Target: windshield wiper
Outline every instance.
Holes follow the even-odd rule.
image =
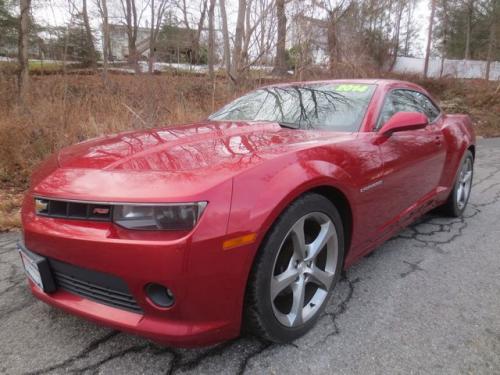
[[[300,124],[288,122],[280,121],[276,122],[282,127],[292,129],[300,129]]]

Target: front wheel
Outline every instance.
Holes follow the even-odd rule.
[[[460,217],[463,213],[468,203],[472,187],[474,157],[472,153],[469,149],[465,155],[460,166],[453,189],[447,201],[443,206],[443,210],[446,215],[453,217]]]
[[[336,208],[329,200],[319,194],[306,194],[291,204],[280,216],[266,237],[256,257],[247,288],[245,310],[246,325],[256,335],[275,342],[290,342],[306,333],[318,319],[328,302],[331,293],[340,276],[344,253],[344,243],[342,221]]]

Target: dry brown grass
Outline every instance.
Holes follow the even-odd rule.
[[[25,105],[18,105],[15,93],[15,79],[11,76],[0,76],[0,184],[12,186],[26,186],[29,175],[34,166],[49,154],[67,145],[98,136],[133,129],[148,128],[156,126],[200,120],[216,108],[241,92],[230,91],[226,83],[219,81],[214,85],[208,80],[202,77],[162,76],[143,76],[111,75],[106,87],[99,76],[59,76],[33,77],[29,96]]]
[[[470,115],[474,123],[477,135],[485,137],[496,137],[500,136],[500,89],[499,82],[489,82],[482,80],[460,80],[449,78],[437,79],[422,79],[418,77],[406,77],[411,80],[425,87],[433,96],[439,100],[441,105],[446,112],[451,113],[466,113]]]
[[[17,213],[20,201],[18,192],[27,187],[29,176],[34,166],[51,153],[65,146],[93,137],[128,130],[195,121],[205,118],[209,113],[231,99],[257,86],[267,83],[256,79],[234,91],[223,78],[214,84],[204,76],[146,75],[139,76],[123,75],[110,75],[108,84],[104,85],[100,76],[56,75],[33,77],[29,96],[24,106],[18,104],[16,97],[16,88],[14,75],[0,72],[0,230],[20,224]],[[469,113],[475,121],[478,134],[486,136],[500,135],[500,92],[496,91],[496,84],[479,81],[460,81],[448,79],[434,80],[423,80],[417,77],[397,77],[415,81],[424,86],[452,111]],[[310,78],[326,78],[312,74]]]
[[[23,193],[12,189],[0,189],[0,232],[7,231],[11,229],[20,227],[21,222],[20,217],[20,209]]]

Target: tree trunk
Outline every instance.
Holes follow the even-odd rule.
[[[105,83],[107,83],[108,65],[108,60],[110,53],[110,41],[108,15],[107,0],[100,0],[100,8],[102,19],[103,46],[103,79]]]
[[[126,0],[125,18],[126,20],[128,43],[128,64],[132,66],[136,73],[140,73],[140,68],[138,62],[138,58],[139,58],[137,49],[136,44],[138,28],[137,19],[137,11],[136,7],[135,0]]]
[[[396,63],[399,52],[401,22],[403,13],[405,6],[404,4],[401,0],[398,4],[399,8],[397,12],[396,28],[395,31],[393,42],[394,46],[393,47],[393,58],[391,62],[391,64],[388,71],[392,71]]]
[[[252,11],[253,0],[247,0],[246,3],[245,20],[244,24],[243,33],[241,53],[239,70],[241,71],[243,67],[248,63],[249,54],[248,54],[250,42],[253,31],[251,23],[251,17],[252,13],[256,13],[256,7]]]
[[[286,58],[286,26],[287,22],[285,10],[285,0],[276,0],[277,24],[277,43],[275,63],[274,70],[274,74],[281,75],[286,75],[287,71]]]
[[[448,32],[448,0],[442,0],[443,22],[443,39],[442,43],[441,60],[440,73],[440,77],[442,77],[444,72],[444,65],[447,52]]]
[[[337,45],[338,41],[337,38],[336,21],[333,15],[330,15],[328,24],[327,33],[328,52],[329,56],[329,69],[331,74],[334,74],[337,54],[338,49]]]
[[[425,58],[424,69],[424,76],[426,79],[428,75],[429,63],[430,56],[431,50],[432,35],[433,27],[434,16],[436,5],[436,0],[432,0],[431,5],[431,12],[429,20],[428,36],[426,52]]]
[[[207,12],[207,0],[203,0],[203,6],[198,23],[194,41],[193,44],[193,49],[195,52],[194,57],[195,55],[195,59],[194,63],[196,64],[200,63],[200,45],[201,33],[203,29],[205,20],[205,16]],[[214,2],[214,8],[215,6],[215,0]]]
[[[189,58],[191,64],[198,64],[200,61],[200,52],[199,54],[200,46],[200,42],[201,34],[204,24],[205,17],[207,9],[207,0],[202,0],[202,7],[199,20],[198,21],[196,32],[192,33],[190,31],[190,36],[191,52]],[[181,4],[181,9],[183,18],[183,22],[187,30],[191,31],[191,27],[189,19],[189,10],[187,5],[186,0],[182,0]]]
[[[231,69],[231,75],[233,80],[235,81],[238,79],[239,71],[241,67],[242,45],[243,39],[246,8],[246,0],[239,0],[237,21],[236,26],[235,39],[234,43],[232,60]]]
[[[209,34],[208,41],[208,67],[210,78],[214,79],[215,75],[214,71],[215,57],[215,37],[214,22],[214,18],[215,4],[216,0],[210,0],[208,15]]]
[[[474,9],[474,2],[473,0],[469,0],[467,4],[466,36],[465,46],[464,59],[467,60],[471,59],[471,54],[470,45],[471,41],[472,25],[472,21]]]
[[[410,45],[412,34],[411,30],[412,31],[411,27],[413,19],[413,14],[415,3],[414,1],[411,1],[408,5],[407,21],[406,26],[406,32],[404,50],[404,56],[408,56],[409,54]]]
[[[29,63],[28,59],[29,37],[30,20],[29,15],[31,7],[31,0],[20,0],[20,15],[18,49],[18,62],[19,66],[18,77],[18,83],[19,97],[22,103],[25,101],[29,87]]]
[[[151,0],[151,16],[150,23],[151,21],[150,32],[149,48],[148,65],[148,72],[149,74],[153,74],[154,68],[154,64],[155,42],[155,0]]]
[[[95,72],[97,69],[97,57],[93,39],[92,32],[89,21],[88,13],[87,8],[87,0],[82,0],[82,13],[84,24],[89,55],[89,65]]]
[[[135,42],[129,40],[128,57],[127,61],[129,65],[133,68],[136,73],[140,73],[141,72],[138,61],[138,56],[137,49],[135,45]]]
[[[500,12],[500,0],[494,0],[493,5],[490,23],[490,30],[488,44],[487,61],[485,77],[486,81],[490,79],[491,65],[492,60],[494,60],[494,55],[496,50],[497,44],[497,40],[498,24],[497,20]]]
[[[231,68],[230,45],[229,35],[228,28],[227,16],[225,4],[225,0],[219,0],[222,22],[223,44],[224,56],[225,68],[228,75],[230,74]]]

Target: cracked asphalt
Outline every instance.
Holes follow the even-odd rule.
[[[500,374],[500,139],[479,140],[472,197],[463,219],[451,219],[429,214],[352,267],[338,285],[323,317],[310,333],[290,345],[277,345],[246,336],[210,348],[191,350],[184,350],[162,347],[143,339],[98,326],[67,314],[34,299],[28,291],[15,246],[19,233],[0,234],[0,373],[16,374],[101,373],[162,373],[169,374],[206,373],[229,374],[237,373],[344,374],[430,373],[449,374]]]

